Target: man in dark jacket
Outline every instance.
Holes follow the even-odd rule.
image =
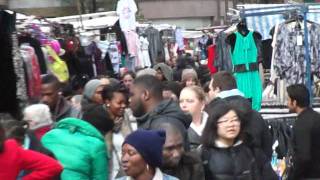
[[[57,78],[53,75],[46,75],[42,77],[41,94],[41,102],[49,106],[53,121],[58,121],[67,117],[73,117],[77,118],[80,116],[80,112],[70,105],[64,97],[59,94],[60,92],[60,83]]]
[[[319,179],[320,177],[320,143],[319,139],[320,135],[320,114],[314,111],[310,106],[310,97],[309,92],[305,85],[301,84],[292,85],[287,87],[288,97],[288,107],[290,111],[298,114],[297,119],[293,127],[293,133],[294,137],[293,140],[294,156],[293,160],[294,164],[294,175],[293,179],[308,179],[306,178]]]
[[[179,106],[172,100],[164,100],[162,95],[163,87],[162,83],[155,77],[151,75],[143,75],[137,78],[136,78],[131,88],[130,107],[132,109],[134,117],[137,117],[138,128],[148,129],[155,129],[161,124],[166,122],[175,125],[180,131],[184,136],[187,143],[187,129],[191,122],[191,117],[183,113]]]
[[[180,131],[175,127],[168,123],[162,123],[158,128],[166,131],[166,140],[163,149],[163,165],[160,169],[165,173],[174,176],[181,180],[203,180],[205,179],[203,167],[201,159],[199,155],[194,152],[186,152],[184,148],[184,144],[183,137]]]

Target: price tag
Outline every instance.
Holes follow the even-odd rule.
[[[302,46],[303,44],[303,39],[302,35],[298,35],[297,38],[297,44],[298,46]]]

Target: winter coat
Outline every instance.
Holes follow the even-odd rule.
[[[54,111],[53,113],[52,111],[52,120],[57,122],[61,120],[62,119],[71,117],[75,118],[79,118],[80,116],[80,112],[75,108],[67,102],[67,100],[60,96],[56,107]]]
[[[162,171],[165,173],[178,178],[182,180],[205,180],[204,170],[203,167],[202,162],[200,157],[197,153],[193,152],[187,152],[185,153],[184,153],[177,167],[168,169],[169,168],[162,168]]]
[[[204,166],[205,175],[205,179],[212,180],[235,180],[233,179],[242,180],[260,180],[260,174],[256,164],[255,159],[250,149],[244,144],[240,141],[239,141],[232,146],[228,147],[219,145],[215,145],[214,147],[206,147],[202,146],[201,152],[201,156]]]
[[[61,177],[62,180],[86,180],[90,179],[99,180],[104,180],[108,179],[108,164],[107,157],[108,159],[104,138],[100,132],[93,126],[89,123],[85,121],[79,119],[73,118],[67,118],[60,121],[56,124],[55,128],[50,131],[42,137],[42,142],[46,148],[52,151],[57,159],[63,164],[64,168]]]
[[[320,153],[319,155],[320,147],[320,143],[318,138],[320,137],[320,114],[311,108],[307,108],[299,114],[297,119],[293,127],[293,132],[294,136],[293,140],[294,156],[293,161],[294,159],[294,179],[312,178],[316,178],[316,179],[320,178]]]
[[[158,129],[158,126],[163,123],[169,123],[175,125],[180,131],[184,136],[185,147],[189,150],[189,143],[187,135],[187,130],[190,125],[191,121],[191,116],[186,115],[180,108],[177,103],[172,100],[163,100],[154,110],[146,114],[141,117],[137,118],[138,128],[146,129],[149,130],[154,129]]]
[[[57,161],[47,156],[37,152],[30,150],[25,150],[14,140],[7,140],[4,144],[4,150],[0,154],[0,179],[7,180],[13,180],[17,179],[18,175],[22,170],[26,170],[31,171],[31,173],[23,177],[23,180],[49,180],[58,175],[59,175],[63,168]]]

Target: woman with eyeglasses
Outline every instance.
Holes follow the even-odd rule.
[[[247,180],[260,180],[260,173],[257,167],[256,161],[252,152],[245,144],[246,139],[243,134],[243,128],[245,125],[245,121],[241,114],[237,111],[236,107],[233,107],[223,100],[219,100],[214,106],[208,107],[209,118],[202,136],[203,144],[201,147],[201,154],[205,171],[205,179],[226,180],[232,179]]]

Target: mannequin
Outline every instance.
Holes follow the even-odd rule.
[[[247,36],[249,32],[249,30],[246,23],[246,19],[242,19],[237,26],[237,28],[238,32],[244,36]],[[236,41],[236,35],[233,33],[228,36],[227,35],[226,41],[231,47],[231,52],[233,52]],[[260,33],[255,31],[254,30],[253,35],[254,39],[257,45],[261,43],[262,37]]]

